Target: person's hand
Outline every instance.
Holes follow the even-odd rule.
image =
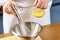
[[[3,8],[3,11],[7,12],[5,13],[16,15],[14,11],[12,9],[10,5],[12,3],[17,7],[15,3],[16,2],[14,2],[10,0],[11,1],[7,1],[5,4]]]
[[[14,11],[12,9],[10,5],[12,2],[16,7],[17,9],[16,3],[14,1],[10,0],[11,1],[8,0],[5,4],[3,8],[3,12],[4,11],[9,14],[13,14],[16,15]],[[48,7],[48,0],[36,0],[35,2],[35,6],[37,6],[39,8],[44,9]]]
[[[48,0],[35,0],[35,4],[33,4],[39,8],[44,9],[46,9],[48,6]]]

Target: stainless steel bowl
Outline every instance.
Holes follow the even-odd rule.
[[[33,22],[26,22],[22,23],[22,22],[19,24],[15,25],[12,29],[12,33],[17,36],[28,37],[33,37],[38,35],[41,29],[41,25],[37,23]]]

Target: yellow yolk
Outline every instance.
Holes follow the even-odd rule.
[[[37,18],[40,18],[44,16],[44,10],[42,9],[36,9],[36,10],[32,12],[32,15]]]

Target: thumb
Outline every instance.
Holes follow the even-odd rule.
[[[34,5],[35,7],[37,5],[38,1],[39,0],[35,0]]]

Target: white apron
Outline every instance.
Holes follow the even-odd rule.
[[[11,27],[12,27],[17,24],[17,20],[16,16],[15,16],[11,14],[7,14],[4,10],[3,15],[3,23],[4,33],[9,33],[11,29]],[[49,8],[45,9],[45,13],[44,17],[37,19],[38,18],[33,18],[33,21],[38,23],[43,26],[44,25],[46,25],[51,24],[50,19],[50,9],[52,2],[51,0],[48,5],[48,7]]]

